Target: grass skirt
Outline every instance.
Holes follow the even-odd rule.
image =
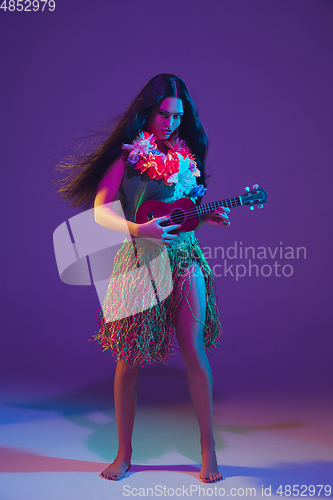
[[[148,240],[131,237],[127,237],[116,255],[112,272],[109,279],[109,286],[102,307],[96,315],[100,328],[94,339],[99,341],[105,350],[109,350],[117,359],[124,359],[133,363],[142,365],[147,362],[156,361],[165,362],[174,347],[175,321],[177,312],[182,303],[188,300],[195,269],[198,265],[204,277],[206,292],[206,316],[203,324],[204,334],[203,339],[206,352],[218,346],[222,329],[218,317],[214,277],[202,251],[194,232],[183,233],[169,245],[160,247]]]

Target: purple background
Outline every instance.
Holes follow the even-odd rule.
[[[160,72],[172,72],[183,78],[198,105],[200,116],[211,138],[207,169],[211,175],[205,202],[242,194],[245,186],[260,183],[270,194],[264,210],[251,212],[245,207],[231,212],[231,229],[204,226],[197,234],[203,246],[232,246],[236,240],[246,246],[306,246],[306,259],[282,262],[295,268],[292,277],[245,277],[237,281],[231,276],[216,278],[221,318],[224,329],[220,349],[210,356],[214,376],[216,397],[232,393],[299,391],[332,387],[331,225],[330,202],[332,175],[332,92],[333,2],[326,0],[295,0],[149,1],[57,1],[55,12],[0,12],[2,89],[1,94],[2,186],[3,215],[2,220],[2,361],[0,367],[3,384],[9,390],[31,387],[44,393],[78,391],[87,394],[112,387],[113,358],[88,340],[96,330],[95,313],[100,308],[94,287],[67,286],[59,280],[51,237],[57,226],[79,212],[63,203],[52,187],[53,166],[74,148],[66,146],[71,140],[88,134],[105,120],[122,112],[146,81]],[[152,366],[141,372],[141,401],[156,400],[155,387],[167,398],[177,386],[178,398],[187,393],[184,368],[178,352],[167,367]],[[259,266],[273,261],[255,261]]]

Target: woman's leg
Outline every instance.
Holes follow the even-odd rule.
[[[205,482],[214,482],[223,479],[218,469],[215,451],[215,443],[213,435],[212,398],[212,376],[210,367],[203,344],[203,324],[205,320],[206,308],[205,282],[199,266],[192,266],[190,271],[196,271],[192,281],[190,293],[188,299],[189,305],[186,301],[181,305],[176,318],[176,331],[179,348],[186,367],[189,389],[194,406],[199,425],[201,438],[202,466],[200,473],[200,479]],[[186,283],[187,289],[184,291],[187,293],[190,284]],[[191,308],[195,316],[201,321],[196,320],[192,314]],[[179,289],[175,293],[177,294],[181,293]]]
[[[122,359],[117,362],[114,383],[114,397],[118,436],[119,443],[117,456],[113,463],[102,472],[101,476],[107,479],[117,480],[123,477],[131,464],[131,460],[132,450],[131,441],[134,423],[137,391],[137,378],[139,367]]]

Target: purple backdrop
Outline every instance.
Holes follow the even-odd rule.
[[[150,77],[161,72],[172,72],[183,78],[194,98],[211,140],[207,166],[210,176],[206,202],[242,194],[245,186],[259,183],[270,193],[264,210],[251,212],[245,207],[232,211],[230,229],[207,226],[196,233],[204,247],[229,249],[228,259],[218,255],[209,261],[215,268],[220,312],[224,331],[219,350],[211,356],[216,396],[232,392],[304,390],[332,385],[331,362],[331,231],[330,200],[332,176],[332,92],[333,2],[321,0],[257,0],[199,1],[171,0],[166,3],[147,1],[97,2],[72,0],[68,2],[57,1],[55,12],[0,12],[1,46],[2,197],[4,210],[2,237],[2,381],[7,388],[32,386],[46,392],[110,386],[115,363],[96,343],[87,342],[96,329],[95,315],[99,305],[94,286],[68,286],[60,281],[55,260],[52,238],[55,228],[78,212],[62,202],[52,186],[53,166],[74,148],[65,146],[73,139],[86,135],[108,118],[120,113]],[[168,367],[149,367],[157,377],[141,376],[144,386],[181,379],[186,387],[181,359],[177,353]],[[259,277],[248,275],[249,259],[240,256],[239,248],[254,247],[256,254],[251,263],[258,266]],[[247,274],[236,279],[236,264],[240,273]],[[305,247],[296,258],[297,247]],[[239,255],[233,258],[236,243]]]

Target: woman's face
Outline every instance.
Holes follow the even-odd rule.
[[[168,97],[156,105],[151,112],[148,118],[146,126],[147,132],[155,135],[158,139],[167,140],[171,135],[180,125],[184,111],[183,110],[183,104],[180,98],[172,97]]]

